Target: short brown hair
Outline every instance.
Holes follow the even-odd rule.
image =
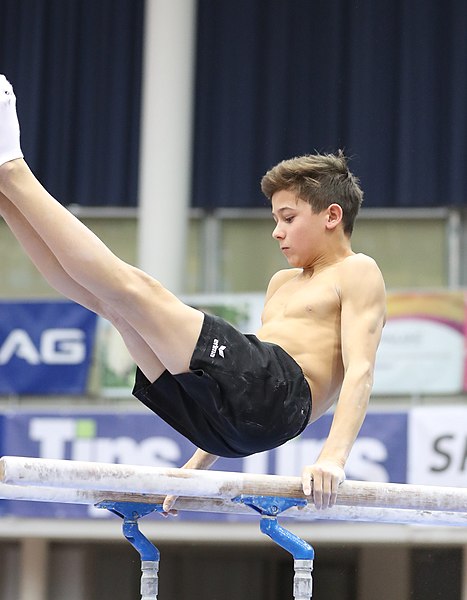
[[[344,233],[349,236],[352,234],[355,219],[363,199],[363,192],[359,185],[359,179],[350,172],[344,153],[340,149],[337,154],[322,154],[306,155],[282,161],[266,173],[261,180],[261,190],[270,201],[274,193],[283,190],[296,191],[297,197],[311,204],[313,212],[318,213],[324,210],[333,203],[340,205],[343,211],[343,221]]]

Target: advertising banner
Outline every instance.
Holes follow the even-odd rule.
[[[464,387],[465,301],[463,292],[452,292],[445,291],[433,293],[415,293],[387,294],[388,317],[377,356],[373,392],[377,395],[436,394],[453,394],[461,392]]]
[[[443,486],[467,487],[467,406],[420,406],[411,410],[409,421],[409,455],[408,478],[410,483]]]
[[[95,336],[96,315],[84,308],[72,302],[0,302],[0,394],[8,395],[35,394],[80,394],[85,393]]]
[[[0,421],[1,455],[10,455],[144,465],[163,467],[181,467],[194,452],[194,446],[149,411],[143,410],[132,413],[77,412],[59,413],[7,413]],[[376,413],[368,415],[350,456],[346,470],[348,478],[375,481],[405,481],[406,473],[407,416],[402,413]],[[300,437],[275,450],[242,459],[221,459],[213,466],[217,470],[294,475],[300,475],[302,468],[315,460],[328,433],[332,416],[328,415],[308,428]],[[107,518],[107,511],[88,506],[18,501],[0,501],[0,513],[28,517]],[[236,518],[210,514],[183,513],[182,519],[211,519]]]

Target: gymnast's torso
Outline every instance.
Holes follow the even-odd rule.
[[[301,269],[288,269],[278,272],[271,281],[262,316],[262,326],[257,333],[259,339],[279,345],[300,365],[312,391],[313,402],[312,421],[316,420],[332,405],[339,395],[344,376],[341,339],[341,270],[350,266],[346,263],[354,254],[311,274]]]

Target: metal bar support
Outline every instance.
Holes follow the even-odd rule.
[[[160,557],[160,552],[143,534],[139,529],[138,524],[138,520],[142,517],[155,511],[162,512],[162,505],[158,505],[132,502],[121,502],[105,501],[95,505],[99,508],[104,508],[123,519],[122,530],[125,537],[140,554],[142,575],[141,580],[141,600],[157,600],[158,590],[158,573]]]
[[[293,506],[304,506],[308,503],[303,498],[286,498],[263,496],[251,496],[241,495],[232,500],[250,507],[261,515],[260,530],[292,555],[294,559],[294,600],[310,600],[312,596],[312,575],[314,555],[314,548],[305,541],[280,525],[277,520],[277,516],[282,512]]]

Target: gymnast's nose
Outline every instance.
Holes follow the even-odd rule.
[[[277,223],[272,233],[272,237],[277,240],[279,240],[284,239],[284,233],[281,228],[279,223]]]

